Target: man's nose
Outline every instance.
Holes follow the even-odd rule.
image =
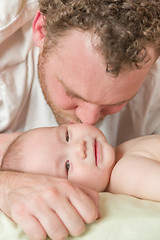
[[[76,114],[81,121],[82,122],[88,124],[94,125],[99,121],[100,117],[101,109],[98,105],[89,103],[84,103],[83,105],[79,106],[77,106],[76,110]]]
[[[79,140],[76,144],[75,149],[76,147],[76,152],[77,154],[80,159],[85,159],[86,157],[86,142],[83,140]]]

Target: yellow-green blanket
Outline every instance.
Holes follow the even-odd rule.
[[[76,240],[139,240],[160,240],[160,203],[151,201],[141,200],[132,197],[121,195],[115,195],[107,193],[101,193],[100,202],[101,215],[101,219],[94,222],[94,223],[87,225],[85,233],[79,237],[73,238],[68,236],[67,240],[75,239]],[[18,226],[8,218],[0,211],[0,240],[28,240],[28,239],[19,226]]]

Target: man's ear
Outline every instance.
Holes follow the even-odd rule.
[[[43,25],[44,27],[44,20],[42,15],[40,11],[38,10],[36,15],[33,21],[32,27],[33,33],[33,40],[36,46],[42,49],[43,47],[45,37],[44,30]]]

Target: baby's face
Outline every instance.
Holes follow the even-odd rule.
[[[43,173],[69,179],[70,181],[89,187],[98,191],[103,191],[107,186],[112,169],[115,163],[114,151],[112,147],[108,144],[104,136],[100,130],[95,127],[91,125],[81,124],[72,124],[70,125],[63,125],[58,127],[46,128],[42,128],[31,131],[24,135],[28,144],[25,144],[26,150],[26,160],[21,163],[21,170],[32,172]]]

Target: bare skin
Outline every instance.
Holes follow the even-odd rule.
[[[116,149],[116,164],[111,174],[110,183],[107,190],[113,193],[118,193],[130,195],[140,198],[149,200],[160,201],[159,180],[160,182],[160,135],[151,135],[149,136],[145,136],[133,139],[127,142],[120,144]]]

